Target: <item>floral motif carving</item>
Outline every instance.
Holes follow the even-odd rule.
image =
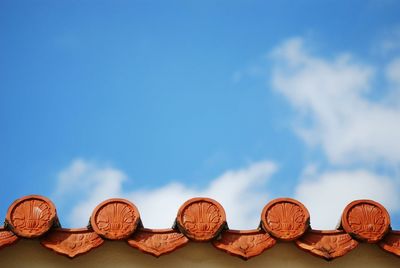
[[[13,232],[3,229],[5,228],[0,227],[0,249],[5,248],[3,247],[9,246],[17,242],[19,239]]]
[[[124,239],[128,237],[133,233],[137,226],[140,219],[139,213],[136,207],[130,202],[126,200],[122,199],[109,199],[98,205],[93,212],[91,219],[91,224],[94,230],[101,236],[108,239],[117,240]]]
[[[214,200],[207,198],[195,198],[189,200],[183,204],[178,213],[177,219],[177,223],[182,232],[186,234],[190,238],[196,241],[208,241],[217,236],[220,231],[226,224],[226,218],[225,213],[222,207],[219,203]]]
[[[173,229],[157,230],[146,229],[142,229],[134,234],[132,238],[127,239],[127,243],[131,246],[140,250],[145,253],[151,254],[156,257],[169,253],[187,244],[189,240],[181,233],[177,232]]]
[[[263,231],[259,230],[244,231],[228,230],[221,233],[221,238],[212,242],[215,247],[228,253],[246,260],[259,255],[266,250],[270,248],[276,244],[276,240],[267,233]]]
[[[101,237],[94,232],[84,228],[82,229],[56,229],[51,232],[47,235],[41,240],[41,244],[45,247],[50,249],[62,255],[64,255],[70,258],[74,258],[102,245],[104,241]]]
[[[346,207],[342,216],[342,225],[345,230],[352,235],[361,240],[370,243],[374,243],[382,239],[384,235],[388,232],[390,225],[390,220],[389,215],[383,206],[373,201],[367,200],[358,200],[351,203]]]
[[[50,200],[44,197],[31,195],[33,196],[27,196],[21,199],[16,200],[9,208],[7,215],[6,220],[11,227],[14,233],[22,237],[29,238],[37,237],[42,235],[50,229],[56,220],[56,211],[54,206]]]
[[[400,231],[391,231],[385,236],[383,240],[379,242],[379,246],[386,251],[387,251],[395,255],[400,257]]]
[[[313,230],[305,233],[302,237],[295,241],[296,245],[300,248],[318,257],[323,258],[327,260],[331,260],[335,258],[340,257],[346,254],[358,246],[358,242],[352,239],[350,235],[343,231],[338,230],[330,231],[317,231]]]
[[[266,205],[262,213],[262,219],[263,227],[270,233],[274,236],[278,238],[283,240],[288,241],[294,240],[301,236],[309,227],[309,214],[306,208],[299,202],[293,199],[285,198],[279,198],[281,199],[276,199]]]

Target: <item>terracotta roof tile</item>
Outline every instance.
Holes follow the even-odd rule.
[[[382,239],[385,235],[390,229],[390,218],[388,213],[384,207],[378,203],[370,200],[356,200],[347,205],[342,215],[342,221],[341,223],[346,232],[347,232],[354,237],[359,240],[370,243],[375,243]]]
[[[281,198],[273,200],[265,206],[261,214],[260,228],[256,230],[229,230],[224,209],[217,201],[207,198],[193,198],[184,203],[179,209],[174,228],[156,230],[143,228],[138,210],[134,204],[124,199],[110,199],[103,202],[96,207],[90,219],[90,224],[87,228],[75,229],[65,229],[60,226],[54,204],[47,198],[35,195],[30,195],[17,200],[11,204],[6,215],[5,226],[0,228],[0,249],[15,243],[21,238],[32,239],[37,238],[44,247],[71,258],[76,257],[100,246],[108,240],[124,240],[130,246],[157,257],[174,251],[190,242],[210,242],[216,248],[246,260],[261,254],[281,241],[293,241],[299,248],[319,257],[329,260],[345,255],[356,247],[360,243],[376,243],[384,250],[400,257],[400,231],[392,231],[390,225],[390,216],[382,205],[370,200],[357,200],[350,203],[343,211],[341,225],[338,230],[326,231],[312,230],[310,226],[310,215],[306,208],[298,201],[288,198]]]
[[[176,222],[179,229],[183,233],[189,238],[195,241],[201,242],[204,241],[209,241],[217,236],[222,229],[226,227],[226,218],[224,209],[219,203],[214,200],[207,198],[194,198],[185,202],[178,211]]]
[[[15,243],[19,240],[19,237],[12,232],[5,229],[6,228],[2,228],[4,227],[0,228],[0,249],[1,249],[5,247],[9,246]]]
[[[265,206],[262,212],[261,218],[262,220],[262,224],[265,230],[275,237],[281,240],[287,241],[291,241],[301,237],[310,226],[310,216],[308,211],[303,204],[296,200],[288,198],[279,198],[272,201]]]
[[[212,242],[215,247],[228,253],[246,260],[259,255],[266,250],[272,247],[276,244],[276,240],[267,233],[265,231],[257,229],[258,230],[250,230],[246,231],[238,230],[227,230],[221,233],[221,238]]]
[[[126,240],[129,245],[142,251],[142,252],[150,254],[156,257],[169,253],[173,251],[186,245],[190,240],[183,234],[173,229],[143,229],[145,228],[139,230],[130,238]]]
[[[36,195],[30,195],[16,200],[11,205],[8,210],[6,217],[6,222],[8,226],[10,226],[11,230],[20,237],[29,238],[39,237],[48,231],[53,225],[58,223],[55,206],[50,200],[44,197]]]
[[[128,201],[124,199],[115,198],[113,199],[109,199],[99,204],[94,210],[90,219],[90,223],[95,232],[104,238],[112,240],[120,240],[128,238],[136,229],[137,226],[140,221],[140,216],[138,210],[135,205]]]
[[[104,243],[104,240],[95,232],[86,228],[72,229],[57,228],[53,230],[41,239],[41,244],[45,247],[54,251],[59,254],[64,255],[70,258],[73,258],[77,256],[88,252],[91,250],[100,246]]]
[[[342,230],[322,231],[314,230],[310,230],[297,240],[295,242],[298,247],[316,256],[321,257],[327,260],[331,260],[338,257],[342,256],[346,254],[358,246],[358,242],[355,240],[348,234]]]
[[[386,251],[387,251],[395,255],[400,256],[400,231],[391,231],[385,236],[383,240],[379,242],[379,246]]]

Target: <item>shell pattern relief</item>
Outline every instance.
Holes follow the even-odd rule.
[[[221,221],[221,215],[218,207],[211,203],[207,202],[198,202],[190,205],[186,208],[183,219],[183,223],[184,227],[194,233],[213,233],[220,227]]]
[[[46,227],[51,217],[51,210],[47,203],[41,200],[31,200],[18,204],[14,209],[11,220],[14,227],[33,233],[41,230]]]
[[[110,233],[117,234],[121,231],[125,232],[130,230],[136,218],[135,213],[131,207],[123,203],[113,202],[115,203],[110,203],[106,205],[101,209],[99,211],[96,218],[96,222],[99,229]]]
[[[292,203],[278,203],[269,209],[267,217],[270,228],[276,231],[292,235],[297,233],[301,229],[304,224],[305,216],[302,209],[299,206]]]
[[[385,221],[385,217],[381,209],[373,205],[367,204],[363,204],[353,208],[349,211],[348,220],[349,224],[355,233],[361,234],[367,237],[373,236],[374,234],[378,234],[384,231],[386,225]]]

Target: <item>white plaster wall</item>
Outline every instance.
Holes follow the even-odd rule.
[[[329,262],[313,256],[299,249],[293,243],[280,243],[255,258],[245,261],[216,249],[210,243],[190,243],[185,247],[177,250],[169,255],[162,256],[158,258],[148,255],[128,246],[125,242],[105,242],[103,246],[88,253],[71,260],[41,246],[38,241],[23,240],[14,245],[0,250],[0,266],[9,268],[16,267],[20,268],[27,267],[94,267],[98,268],[105,267],[127,267],[131,268],[140,267],[177,267],[188,268],[205,267],[209,268],[220,267],[292,267],[338,267],[342,268],[367,267],[383,268],[387,267],[400,268],[400,258],[383,251],[376,245],[363,244],[345,256]]]

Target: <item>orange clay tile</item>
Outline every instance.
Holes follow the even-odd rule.
[[[109,199],[99,204],[94,210],[91,217],[90,222],[92,227],[95,232],[104,238],[112,240],[121,240],[126,238],[130,236],[135,230],[140,220],[140,216],[136,206],[127,200],[123,199],[115,198],[113,199]]]
[[[29,195],[31,196],[26,196],[13,202],[9,208],[6,217],[6,222],[11,228],[13,232],[19,236],[26,238],[32,238],[41,236],[45,233],[56,223],[58,223],[55,206],[50,200],[44,197],[36,195]]]
[[[277,238],[286,241],[291,241],[296,239],[300,237],[309,227],[309,213],[302,203],[296,200],[288,198],[278,198],[268,203],[264,208],[261,215],[261,219],[263,228],[272,235]]]
[[[379,246],[386,251],[387,251],[395,255],[400,257],[400,231],[391,231],[379,242]]]
[[[67,229],[62,228],[58,229],[55,229],[48,233],[45,237],[41,239],[41,244],[45,247],[54,251],[59,254],[64,255],[70,258],[73,258],[86,253],[93,249],[98,247],[102,245],[104,241],[101,237],[94,232],[86,228],[72,229]]]
[[[139,229],[131,238],[127,239],[127,243],[131,246],[138,249],[143,252],[158,257],[162,255],[167,254],[174,251],[179,248],[184,246],[190,241],[183,234],[176,231],[172,229],[158,229],[160,230],[152,229]]]
[[[186,236],[195,241],[208,241],[216,237],[219,233],[226,225],[226,216],[223,207],[219,203],[212,199],[206,198],[194,198],[187,201],[180,207],[176,220],[178,227]]]
[[[328,261],[342,256],[346,254],[355,248],[358,244],[357,240],[353,240],[351,236],[342,230],[324,231],[310,230],[297,240],[295,242],[298,247],[318,257],[324,258]]]
[[[105,239],[116,240],[125,240],[130,246],[157,257],[172,252],[185,245],[191,240],[198,242],[210,241],[215,248],[246,260],[260,254],[280,241],[293,241],[301,249],[319,257],[329,260],[345,255],[356,247],[361,242],[376,243],[384,250],[400,257],[400,230],[391,231],[389,214],[383,206],[371,200],[360,200],[354,201],[347,205],[342,215],[340,230],[328,231],[312,230],[309,225],[310,216],[306,208],[298,201],[288,198],[282,198],[273,200],[264,207],[261,216],[261,229],[245,231],[227,229],[225,212],[222,206],[214,200],[207,198],[194,198],[187,201],[179,208],[176,220],[176,228],[155,230],[143,228],[137,208],[130,202],[124,199],[109,199],[99,204],[92,213],[89,227],[80,229],[60,229],[55,207],[49,199],[41,196],[33,195],[16,200],[8,209],[4,227],[0,227],[0,249],[17,242],[21,238],[33,239],[39,237],[40,243],[45,247],[70,258],[76,257],[102,245]]]
[[[356,200],[347,205],[342,215],[342,226],[346,232],[358,239],[370,243],[375,243],[382,239],[385,234],[389,231],[390,227],[390,218],[388,213],[384,207],[378,203],[370,200]]]
[[[270,248],[276,244],[276,240],[267,233],[262,230],[251,230],[247,231],[233,230],[226,230],[221,233],[221,238],[213,241],[212,243],[216,248],[226,252],[231,255],[239,257],[246,260],[259,255],[266,250]]]
[[[12,232],[7,230],[3,227],[0,227],[0,249],[4,248],[5,247],[9,246],[17,242],[20,239]]]

